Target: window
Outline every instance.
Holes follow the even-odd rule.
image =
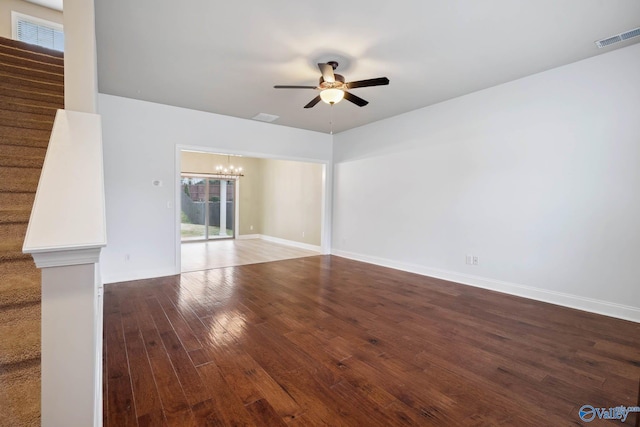
[[[64,51],[64,34],[62,25],[49,21],[12,11],[12,33],[13,39],[40,46],[60,51]]]

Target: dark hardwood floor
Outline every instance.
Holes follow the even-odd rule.
[[[393,426],[397,425],[494,426],[635,425],[637,414],[631,413],[626,420],[582,422],[577,411],[585,404],[599,407],[637,406],[640,371],[640,324],[615,319],[330,256],[313,257],[187,273],[178,276],[105,285],[104,362],[104,426],[305,425]]]

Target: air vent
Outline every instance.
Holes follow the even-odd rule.
[[[603,48],[611,45],[616,43],[631,39],[640,36],[640,27],[633,29],[623,33],[610,37],[596,41],[595,43],[599,48]]]
[[[620,35],[620,36],[622,40],[627,40],[636,37],[640,36],[640,27],[626,32]]]
[[[279,117],[280,116],[264,113],[260,113],[255,116],[251,118],[258,121],[267,122],[272,122],[278,119]]]

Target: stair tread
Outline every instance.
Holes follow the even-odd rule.
[[[6,207],[15,206],[15,207],[22,206],[26,206],[30,207],[33,206],[35,195],[35,191],[31,192],[24,192],[20,193],[16,192],[0,192],[0,206],[8,206]]]
[[[10,146],[17,147],[34,148],[47,149],[49,141],[49,136],[45,137],[32,137],[20,136],[0,135],[0,146]]]
[[[0,334],[3,338],[0,342],[0,365],[14,364],[41,357],[40,355],[41,304],[24,305],[5,307],[0,309]]]
[[[17,118],[33,120],[40,121],[52,122],[54,119],[56,114],[56,110],[50,109],[41,112],[21,111],[17,111],[14,109],[9,109],[4,106],[0,103],[0,120],[4,121],[11,118]]]
[[[52,129],[52,122],[47,129],[39,129],[31,127],[19,126],[15,126],[0,124],[0,140],[5,139],[20,139],[22,138],[34,140],[48,140],[50,137]]]
[[[21,87],[25,89],[32,89],[36,91],[44,91],[56,94],[64,94],[63,75],[56,75],[44,72],[40,72],[28,73],[26,69],[22,69],[19,67],[13,67],[0,65],[0,81],[3,83],[3,87]]]
[[[41,168],[44,160],[44,156],[17,156],[13,155],[9,156],[5,155],[0,155],[0,166],[11,167],[34,168]]]
[[[0,140],[0,152],[2,156],[9,157],[20,157],[37,158],[44,159],[46,154],[46,147],[42,147],[27,145],[22,145],[4,144]]]
[[[10,426],[39,427],[41,424],[40,418],[41,380],[41,370],[39,360],[35,360],[30,362],[14,366],[9,369],[0,370],[0,402],[2,402],[2,409],[0,412],[0,426]]]
[[[54,117],[48,118],[36,119],[19,117],[21,116],[18,114],[12,117],[3,117],[0,113],[0,119],[2,120],[3,126],[17,128],[22,129],[37,130],[44,131],[50,133],[52,130],[54,121]]]
[[[0,191],[9,192],[36,192],[41,171],[37,168],[0,167]]]
[[[34,102],[41,102],[45,105],[55,106],[58,108],[64,108],[64,98],[63,94],[55,94],[30,90],[26,90],[23,88],[13,86],[9,87],[5,85],[2,89],[3,96],[30,100]]]
[[[22,51],[5,47],[0,49],[0,61],[4,62],[4,63],[30,67],[34,69],[46,71],[59,74],[64,74],[64,65],[58,60],[51,61],[50,57],[42,57],[44,56],[35,57],[32,55],[27,56],[22,54]]]
[[[58,88],[38,85],[32,85],[22,81],[11,81],[12,79],[7,79],[3,76],[0,76],[0,91],[6,96],[10,96],[19,99],[42,99],[51,102],[63,102],[64,91],[62,87]]]
[[[24,240],[26,234],[28,223],[26,222],[10,222],[8,223],[0,223],[0,240],[13,239],[19,239]]]
[[[0,262],[4,262],[13,260],[30,259],[31,255],[22,253],[22,249],[24,238],[11,238],[0,241]]]
[[[17,113],[21,113],[45,115],[55,116],[58,107],[35,105],[27,99],[15,99],[4,97],[0,94],[0,109]]]
[[[30,219],[31,206],[2,206],[0,209],[0,224],[5,223],[26,222]]]
[[[0,310],[8,306],[17,306],[38,303],[41,299],[41,292],[40,273],[34,266],[35,271],[17,274],[8,274],[0,277],[2,281],[0,284]]]
[[[64,96],[64,87],[58,84],[17,77],[0,71],[0,89],[5,90],[15,89],[25,92],[32,92],[52,96],[56,96],[60,97]]]
[[[41,68],[36,68],[29,66],[30,64],[20,61],[10,61],[0,61],[0,71],[19,76],[32,76],[38,79],[40,79],[63,82],[64,78],[64,67],[53,66]],[[8,57],[3,55],[2,58],[6,58]]]
[[[30,272],[35,272],[39,273],[39,271],[35,265],[34,261],[29,256],[29,259],[21,260],[17,260],[8,262],[0,263],[0,277],[7,276],[25,274],[30,274]]]
[[[29,87],[51,88],[57,90],[64,90],[63,83],[64,78],[63,74],[54,73],[44,70],[30,70],[15,64],[2,64],[2,57],[0,53],[0,72],[1,80],[14,84]]]
[[[16,52],[18,51],[22,52],[26,55],[47,58],[55,62],[62,62],[64,57],[64,53],[60,51],[55,50],[39,46],[16,40],[5,38],[0,38],[0,45],[11,49]]]

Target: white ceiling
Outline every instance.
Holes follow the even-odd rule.
[[[616,49],[640,40],[636,39],[598,50],[593,41],[640,26],[640,0],[477,0],[333,1],[240,0],[236,1],[184,0],[180,2],[164,0],[95,0],[100,92],[249,119],[260,112],[280,116],[276,124],[330,133],[333,114],[333,132],[342,131]],[[340,65],[337,71],[349,81],[385,76],[391,80],[389,86],[353,89],[353,93],[369,101],[370,105],[360,108],[344,100],[332,107],[322,102],[309,110],[302,107],[318,93],[312,90],[273,89],[273,85],[316,85],[320,74],[315,62],[337,59]]]

